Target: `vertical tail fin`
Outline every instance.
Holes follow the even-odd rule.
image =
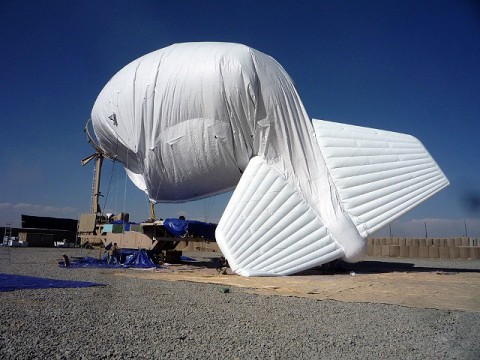
[[[261,276],[288,275],[320,265],[342,257],[344,251],[333,239],[318,216],[278,170],[259,157],[253,157],[248,165],[218,225],[216,232],[217,242],[222,252],[228,260],[233,271],[244,276]]]

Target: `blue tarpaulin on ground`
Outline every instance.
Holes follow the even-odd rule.
[[[215,230],[218,224],[208,223],[192,220],[185,220],[179,219],[169,218],[164,220],[164,225],[167,230],[172,236],[179,237],[189,236],[198,237],[202,237],[206,239],[215,239]]]
[[[106,252],[101,259],[96,259],[91,257],[77,258],[72,259],[68,268],[84,268],[88,267],[103,268],[123,268],[127,267],[132,268],[146,268],[159,267],[159,265],[155,264],[146,250],[142,249],[137,250],[135,249],[119,249],[116,256],[111,259],[110,263],[108,263],[108,257]],[[64,267],[64,261],[59,262],[59,266]]]
[[[134,251],[133,252],[133,253],[129,255],[125,255],[125,257],[124,266],[128,267],[141,268],[151,268],[157,266],[150,258],[148,254],[145,250],[141,249],[140,250]]]
[[[36,289],[59,288],[77,288],[97,286],[105,286],[104,284],[100,284],[96,283],[79,281],[61,280],[27,276],[7,274],[2,273],[0,276],[0,292],[19,290],[26,289]]]
[[[105,254],[104,258],[100,259],[89,257],[77,258],[73,258],[70,263],[70,266],[65,269],[74,268],[87,268],[91,267],[100,268],[120,268],[123,266],[116,262],[112,262],[111,264],[107,264],[106,256]],[[64,267],[63,261],[58,263],[60,267]]]

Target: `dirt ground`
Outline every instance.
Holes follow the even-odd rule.
[[[228,271],[227,275],[218,274],[211,262],[200,261],[179,265],[168,265],[154,271],[117,272],[116,275],[156,280],[177,281],[186,281],[217,284],[221,286],[219,291],[242,291],[264,295],[294,296],[321,300],[330,299],[345,302],[360,302],[394,304],[410,307],[480,312],[480,261],[417,261],[407,259],[397,260],[372,258],[356,264],[340,264],[334,269],[320,269],[308,271],[295,276],[275,277],[241,277]]]

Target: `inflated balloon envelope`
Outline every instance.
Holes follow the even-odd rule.
[[[173,45],[146,55],[132,62],[117,73],[100,93],[92,110],[92,123],[101,148],[122,162],[131,180],[155,202],[182,202],[209,196],[235,189],[216,229],[216,241],[234,272],[245,276],[288,275],[338,259],[353,262],[361,260],[366,252],[366,237],[397,218],[448,185],[448,180],[420,142],[409,135],[319,120],[310,119],[288,74],[273,58],[244,45],[225,43],[185,43]]]

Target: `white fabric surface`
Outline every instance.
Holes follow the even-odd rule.
[[[300,100],[290,79],[281,66],[269,56],[242,45],[222,43],[189,43],[173,45],[146,55],[129,64],[113,77],[98,96],[92,111],[92,122],[101,146],[104,150],[116,155],[129,171],[130,178],[154,201],[175,202],[208,196],[234,188],[252,156],[259,155],[273,162],[281,162],[292,181],[295,169],[303,180],[305,166],[296,164],[314,157],[309,138],[313,132]],[[114,114],[117,124],[108,118]]]
[[[342,204],[363,237],[370,235],[449,185],[449,181],[420,141],[411,135],[314,119],[313,123],[321,150],[326,160],[327,166],[337,188]]]
[[[274,166],[267,164],[265,160],[257,156],[250,161],[224,213],[216,231],[216,240],[222,252],[227,259],[232,270],[243,276],[265,276],[290,275],[343,257],[345,252],[333,239],[318,216],[302,197]]]
[[[256,157],[268,168],[275,168],[274,174],[286,183],[286,187],[295,193],[325,232],[337,244],[344,261],[359,261],[366,251],[365,236],[391,221],[448,184],[446,178],[425,149],[416,139],[400,134],[326,122],[310,120],[288,74],[273,58],[244,45],[225,43],[186,43],[173,45],[141,57],[120,70],[107,84],[98,96],[92,111],[92,121],[96,135],[103,150],[123,163],[131,180],[155,202],[182,202],[209,196],[234,189],[252,158]],[[233,253],[226,236],[219,236],[225,253]],[[247,188],[245,183],[234,192],[234,198]],[[277,203],[276,208],[270,207],[272,214],[281,209],[282,205]],[[255,272],[270,271],[256,267]],[[313,236],[311,242],[322,241]],[[250,243],[253,238],[241,240]],[[269,242],[264,236],[260,241]]]

